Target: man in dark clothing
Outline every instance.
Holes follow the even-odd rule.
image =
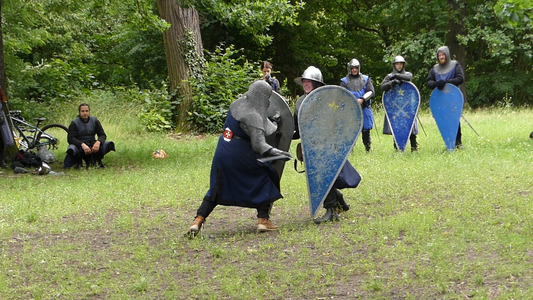
[[[68,129],[68,135],[67,137],[69,145],[64,163],[64,168],[69,168],[73,167],[78,168],[82,165],[82,160],[86,162],[86,167],[97,164],[101,168],[106,168],[102,162],[103,157],[110,151],[115,151],[114,143],[106,140],[107,138],[104,130],[100,122],[96,117],[90,116],[90,109],[88,104],[82,103],[79,107],[79,116],[72,121]],[[95,134],[99,138],[95,140]]]
[[[426,81],[428,88],[432,90],[436,88],[442,90],[447,82],[448,83],[458,86],[465,82],[465,75],[462,66],[456,61],[451,59],[450,52],[447,46],[442,46],[437,51],[437,59],[438,63],[433,66],[429,71]],[[456,148],[462,149],[462,136],[460,124],[459,125],[455,143]]]

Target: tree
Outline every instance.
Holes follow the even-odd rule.
[[[445,44],[449,47],[451,55],[455,58],[464,69],[467,66],[466,61],[466,46],[459,41],[458,36],[464,36],[465,32],[463,23],[467,16],[467,0],[446,0],[451,12],[448,21],[448,29],[446,33],[446,37]],[[460,88],[464,96],[465,102],[467,98],[466,89],[463,83]]]
[[[167,64],[168,73],[170,81],[170,90],[173,91],[179,88],[177,97],[181,99],[177,112],[176,124],[182,128],[186,127],[187,114],[188,110],[191,105],[191,88],[188,82],[189,77],[192,71],[191,64],[199,58],[201,59],[203,55],[198,13],[194,7],[185,8],[178,5],[175,0],[158,0],[157,3],[158,10],[161,18],[169,23],[170,27],[163,34]]]

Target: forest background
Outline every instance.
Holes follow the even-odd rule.
[[[245,92],[251,81],[260,77],[259,65],[262,60],[270,60],[274,66],[274,74],[282,84],[282,94],[290,101],[303,91],[292,81],[311,64],[321,69],[327,84],[337,84],[346,74],[346,63],[354,57],[361,61],[361,71],[371,77],[376,88],[392,69],[392,58],[400,54],[408,61],[406,69],[414,74],[413,82],[419,87],[423,103],[427,107],[430,91],[425,86],[426,73],[436,62],[436,49],[443,45],[449,46],[452,54],[465,68],[466,84],[463,89],[468,107],[475,109],[499,105],[530,106],[533,102],[532,52],[533,30],[531,20],[533,0],[484,1],[440,0],[421,2],[417,0],[340,1],[336,0],[283,1],[277,0],[246,1],[196,0],[85,0],[0,0],[3,50],[0,57],[0,83],[8,95],[11,109],[22,109],[27,118],[53,114],[54,108],[101,90],[113,93],[120,101],[142,101],[144,110],[138,115],[145,128],[154,131],[184,130],[196,132],[216,132],[220,130],[230,103],[240,94]],[[381,93],[378,87],[376,101],[379,106]]]

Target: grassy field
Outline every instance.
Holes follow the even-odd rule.
[[[138,107],[96,97],[88,100],[94,114],[102,121],[110,140],[116,141],[117,151],[105,157],[106,169],[71,170],[60,176],[15,175],[7,171],[0,175],[2,186],[0,205],[0,299],[533,299],[533,140],[528,139],[533,127],[533,111],[505,108],[464,114],[480,136],[462,122],[464,150],[447,152],[430,113],[421,111],[420,117],[424,130],[419,134],[420,152],[394,152],[391,137],[372,132],[373,151],[367,155],[359,141],[349,159],[364,178],[359,188],[343,191],[351,209],[343,214],[340,221],[316,226],[310,218],[305,177],[287,165],[281,182],[284,198],[275,203],[271,218],[280,228],[278,232],[256,233],[256,210],[219,206],[208,219],[202,237],[188,241],[184,236],[209,185],[208,176],[217,136],[195,136],[184,134],[161,135],[144,133],[137,122]],[[76,114],[76,104],[63,108],[53,122],[67,124]],[[170,156],[166,159],[153,159],[151,152],[163,148]],[[377,128],[382,129],[383,111],[376,111]],[[54,171],[62,172],[61,164],[51,164]],[[65,148],[55,154],[61,160]]]

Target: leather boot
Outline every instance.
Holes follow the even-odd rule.
[[[191,226],[185,235],[190,238],[192,238],[196,237],[199,233],[202,227],[202,226],[205,222],[205,218],[201,216],[197,216],[191,225]]]
[[[279,227],[275,225],[267,218],[258,218],[258,224],[257,231],[259,232],[263,232],[277,230],[278,228]]]
[[[0,168],[5,169],[9,169],[9,167],[5,162],[4,160],[0,160]]]
[[[326,211],[326,213],[320,218],[312,220],[316,223],[314,224],[320,224],[324,222],[328,222],[336,220],[338,220],[339,216],[332,208],[327,208]]]
[[[344,199],[343,195],[340,191],[336,190],[336,198],[338,203],[338,207],[340,211],[340,212],[347,211],[351,208],[350,207]]]

